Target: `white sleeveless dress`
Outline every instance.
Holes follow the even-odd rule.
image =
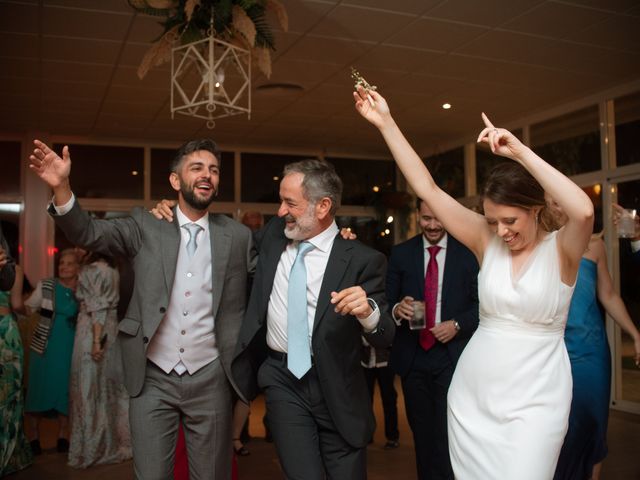
[[[448,394],[448,428],[451,460],[456,480],[537,480],[552,479],[566,431],[572,393],[572,381],[569,361],[563,338],[565,324],[573,289],[561,282],[555,231],[545,237],[532,253],[516,279],[512,274],[511,255],[507,245],[496,235],[486,250],[478,279],[480,314],[480,324],[460,358]]]

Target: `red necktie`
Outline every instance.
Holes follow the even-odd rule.
[[[420,331],[420,344],[424,350],[429,350],[435,343],[435,338],[430,329],[435,326],[437,298],[438,290],[438,265],[436,260],[436,256],[441,249],[441,246],[431,246],[427,248],[430,255],[425,278],[424,295],[425,306],[426,328]]]

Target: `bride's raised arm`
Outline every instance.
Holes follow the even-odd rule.
[[[423,162],[408,142],[391,116],[386,100],[374,90],[368,90],[360,86],[354,95],[356,109],[362,116],[379,129],[401,171],[418,197],[425,201],[448,232],[474,252],[480,262],[486,246],[491,238],[492,233],[484,217],[463,206],[438,186]]]

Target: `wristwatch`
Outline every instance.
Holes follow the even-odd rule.
[[[455,320],[453,320],[453,324],[456,331],[460,331],[460,327],[459,323]]]

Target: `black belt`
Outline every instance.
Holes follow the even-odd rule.
[[[268,356],[276,360],[280,361],[284,364],[286,365],[287,361],[287,353],[283,352],[276,351],[269,348],[268,349]],[[315,363],[313,357],[313,355],[311,358],[311,363],[313,367]]]
[[[287,353],[283,352],[276,351],[269,348],[268,351],[268,356],[272,358],[283,362],[286,363],[287,359]]]

